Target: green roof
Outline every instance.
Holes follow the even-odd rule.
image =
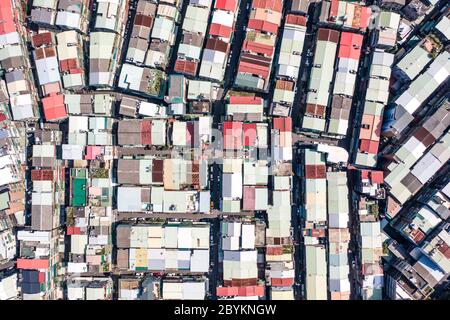
[[[75,177],[82,178],[86,178],[87,176],[87,169],[81,168],[82,169],[76,168],[72,168],[71,171],[71,175]]]
[[[146,267],[136,267],[136,269],[135,267],[136,271],[145,271],[149,269]]]
[[[0,210],[3,210],[9,208],[9,197],[8,192],[5,192],[0,194]]]
[[[236,86],[241,87],[259,89],[258,84],[260,80],[260,78],[250,75],[251,74],[238,73],[236,77],[235,84]]]
[[[86,184],[87,180],[85,179],[76,178],[73,180],[72,199],[72,205],[75,206],[86,206]]]

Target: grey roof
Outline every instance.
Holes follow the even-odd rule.
[[[137,105],[138,100],[127,97],[124,97],[121,101],[121,102],[119,110],[119,114],[126,116],[132,117],[136,117]]]
[[[405,0],[381,0],[381,4],[390,3],[394,3],[399,5],[400,6],[404,6],[405,4]]]
[[[144,0],[139,0],[138,3],[136,11],[137,13],[149,16],[154,16],[156,12],[156,7],[158,6],[154,3]]]
[[[292,0],[291,10],[292,12],[296,12],[307,13],[310,2],[310,0]]]
[[[5,74],[5,79],[7,83],[11,83],[17,81],[24,80],[25,78],[25,76],[22,70],[15,70]]]
[[[395,129],[397,133],[401,133],[414,119],[415,118],[401,106],[397,106],[394,111],[395,115],[395,120],[391,125],[391,127]]]
[[[37,23],[52,25],[54,24],[55,12],[53,11],[42,8],[33,8],[31,12],[31,18],[32,22]]]
[[[117,226],[116,231],[116,244],[118,248],[129,248],[130,246],[130,241],[131,225],[122,224]]]
[[[53,228],[53,209],[51,205],[32,205],[32,229],[35,230],[45,231],[54,229]]]
[[[131,184],[138,185],[139,183],[139,168],[140,170],[139,160],[118,159],[118,163],[117,170],[117,175],[118,183],[123,184]]]
[[[59,0],[58,5],[58,9],[76,13],[81,13],[81,9],[83,2],[83,0]]]

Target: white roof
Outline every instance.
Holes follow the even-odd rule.
[[[16,182],[18,181],[18,177],[14,177],[12,170],[10,167],[0,168],[0,186],[1,186]]]
[[[163,280],[162,289],[162,295],[163,299],[168,300],[172,299],[191,300],[204,300],[206,292],[206,285],[204,281],[194,282],[195,281],[189,282],[170,282],[166,280]]]
[[[394,54],[390,53],[377,49],[376,51],[375,49],[372,59],[372,64],[379,65],[387,66],[389,67],[393,64],[394,58]]]
[[[58,57],[59,61],[74,58],[78,58],[78,52],[77,45],[79,44],[78,33],[73,30],[69,31],[66,31],[58,33],[56,35],[58,45],[57,46]]]
[[[114,33],[106,32],[90,32],[90,42],[89,59],[106,59],[110,60],[112,57],[111,53],[112,53],[116,35]]]
[[[53,194],[51,193],[39,193],[33,192],[32,195],[32,205],[38,205],[43,206],[47,205],[51,206],[53,203]]]
[[[70,116],[69,119],[69,132],[75,132],[73,133],[80,132],[86,132],[90,129],[88,129],[89,118],[85,116]]]
[[[56,25],[63,26],[76,29],[80,28],[80,19],[81,17],[79,13],[70,12],[66,11],[58,11],[57,14],[56,21]]]
[[[84,145],[73,145],[63,144],[62,147],[62,159],[67,160],[82,160],[83,158]]]
[[[438,30],[449,40],[450,38],[450,20],[447,16],[443,16],[439,23],[434,27]]]
[[[255,225],[253,224],[243,224],[242,227],[242,245],[241,245],[243,249],[254,249],[255,245]]]
[[[223,198],[227,198],[231,199],[242,198],[242,174],[240,173],[225,173],[222,177],[222,190]]]
[[[108,29],[112,31],[116,31],[117,26],[117,22],[121,14],[121,8],[119,8],[119,2],[123,2],[118,0],[98,0],[97,3],[97,10],[95,20],[95,28]]]
[[[47,57],[43,59],[35,60],[35,64],[40,84],[44,85],[49,83],[58,82],[60,81],[60,76],[58,62],[56,56],[51,57]]]
[[[83,273],[87,272],[87,264],[83,262],[76,263],[74,262],[68,262],[67,272],[70,273]],[[75,288],[73,287],[68,287],[68,289],[72,290]],[[81,291],[81,288],[80,289]]]
[[[49,231],[35,231],[19,230],[17,234],[17,240],[22,241],[27,241],[38,242],[42,244],[49,244],[51,240],[51,232]]]
[[[154,116],[165,117],[166,115],[166,107],[161,105],[144,101],[143,101],[141,102],[140,103],[138,113],[143,116],[156,117]],[[153,135],[152,138],[153,140]]]
[[[24,94],[17,96],[13,96],[10,98],[11,108],[14,120],[21,120],[25,119],[32,118],[36,115],[34,115],[33,107],[33,103],[31,95],[31,94],[26,93],[28,94]]]
[[[427,70],[413,81],[408,89],[401,94],[395,101],[396,104],[403,106],[405,110],[412,114],[419,108],[422,104],[437,88],[441,83],[447,79],[450,74],[450,52],[444,51],[432,62]]]
[[[324,119],[313,117],[306,115],[303,118],[302,128],[319,131],[324,131],[325,127],[325,124],[326,120]]]
[[[432,60],[431,54],[426,50],[423,47],[421,42],[420,42],[408,53],[397,63],[397,67],[403,71],[407,75],[409,79],[413,79],[421,72],[423,68],[428,62]]]
[[[443,164],[430,152],[429,152],[413,166],[415,167],[410,171],[423,185],[440,169]]]
[[[191,272],[208,272],[210,264],[209,260],[210,256],[209,254],[209,250],[193,250],[193,252],[191,258],[191,266],[190,268]]]
[[[117,199],[118,211],[129,211],[131,212],[142,211],[141,204],[141,187],[118,187],[117,192]]]
[[[55,153],[55,145],[33,145],[33,156],[36,157],[54,157]]]
[[[88,243],[88,235],[84,234],[74,234],[70,236],[70,245],[71,243],[70,252],[73,254],[85,254],[86,247]]]
[[[122,88],[136,91],[140,91],[141,81],[144,69],[140,67],[134,65],[128,64],[123,64],[122,67],[119,79],[118,87]]]
[[[7,45],[15,44],[20,43],[20,37],[18,33],[19,32],[11,32],[9,33],[0,35],[0,45],[4,46]]]
[[[212,20],[211,24],[216,24],[223,25],[228,27],[232,27],[234,22],[234,14],[235,13],[222,10],[215,10],[213,14]]]
[[[190,44],[180,43],[178,51],[178,54],[184,57],[190,58],[195,60],[199,60],[201,54],[202,48]]]
[[[18,296],[17,282],[18,280],[17,273],[14,273],[4,278],[0,278],[0,300],[7,300],[12,299]]]
[[[317,42],[312,70],[308,87],[309,90],[315,90],[313,91],[308,91],[307,96],[307,104],[316,104],[324,106],[328,105],[329,92],[330,86],[333,76],[334,62],[336,51],[337,43],[319,40]]]
[[[172,42],[172,40],[174,36],[173,32],[174,24],[175,26],[174,21],[166,17],[162,16],[157,16],[154,22],[154,23],[151,36],[152,38],[156,38],[165,41]]]
[[[222,81],[224,76],[224,70],[223,64],[213,63],[204,59],[203,59],[200,67],[199,76],[206,78],[215,80],[220,81]],[[208,50],[210,49],[205,49],[204,52]]]
[[[334,163],[347,163],[349,156],[348,152],[344,148],[335,146],[328,145],[320,143],[318,143],[317,146],[317,150],[318,152],[327,153],[327,162]]]
[[[209,13],[210,12],[209,8],[200,7],[189,5],[184,16],[182,28],[187,31],[195,33],[205,34],[208,25],[208,21]]]

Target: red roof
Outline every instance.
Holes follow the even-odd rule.
[[[238,295],[238,287],[217,287],[216,290],[216,295],[219,296],[234,296]]]
[[[305,175],[306,179],[325,179],[326,177],[326,166],[324,165],[305,165]]]
[[[437,248],[447,259],[450,259],[450,247],[445,243],[442,244],[442,245]]]
[[[151,138],[151,121],[149,120],[145,120],[143,121],[142,121],[140,125],[141,125],[140,130],[141,128],[140,134],[141,132],[141,143],[144,145],[150,145],[152,141]]]
[[[227,11],[236,11],[237,7],[237,0],[216,0],[215,4],[215,8],[217,9],[221,9]]]
[[[194,132],[195,128],[194,127],[194,123],[191,121],[186,123],[186,144],[189,146],[194,146]]]
[[[242,144],[242,130],[243,124],[242,122],[230,121],[225,121],[223,124],[224,146],[225,149],[242,149],[243,145]]]
[[[317,238],[321,238],[326,236],[325,233],[325,229],[311,229],[311,231],[310,235],[313,237]]]
[[[364,179],[369,179],[369,170],[362,169],[361,171],[360,169],[361,174],[361,178]]]
[[[379,141],[380,139],[381,132],[382,120],[380,116],[374,116],[374,120],[373,127],[374,129],[371,136],[371,139],[375,141]]]
[[[262,98],[261,97],[251,96],[231,96],[229,99],[229,103],[232,104],[252,104],[257,105],[261,104],[262,100]]]
[[[0,35],[4,35],[10,33],[17,32],[16,29],[13,17],[13,14],[11,5],[11,1],[9,0],[5,1],[3,0],[1,1],[0,2]]]
[[[80,227],[70,226],[68,227],[67,228],[67,233],[65,234],[70,235],[77,235],[81,234],[81,230]]]
[[[238,287],[234,286],[232,287],[218,287],[216,288],[216,292],[217,296],[264,296],[264,286],[242,286]]]
[[[382,267],[378,264],[374,263],[364,263],[366,264],[362,264],[362,274],[367,275],[383,275],[383,271]]]
[[[253,75],[257,75],[263,78],[267,79],[269,75],[270,72],[268,67],[255,64],[247,62],[241,60],[241,61],[238,68],[238,72],[243,73],[248,73]]]
[[[74,59],[70,59],[60,60],[60,67],[62,72],[66,72],[72,69],[77,69],[78,65],[78,62],[76,58],[72,58]]]
[[[87,146],[86,151],[85,160],[93,160],[97,158],[97,156],[102,155],[103,149],[101,146]]]
[[[52,34],[50,32],[47,32],[43,33],[37,34],[32,37],[32,44],[34,48],[37,48],[42,46],[43,45],[49,45],[53,44]]]
[[[363,39],[363,35],[347,32],[342,32],[341,37],[339,48],[338,57],[341,58],[347,58],[357,60],[359,60],[360,56]]]
[[[379,142],[377,141],[369,140],[365,139],[361,139],[360,142],[360,146],[359,148],[361,152],[366,152],[370,154],[377,154]]]
[[[255,187],[251,186],[245,186],[243,190],[243,210],[254,210],[255,208]]]
[[[42,99],[43,108],[45,117],[46,120],[49,121],[62,119],[67,117],[66,109],[64,103],[64,96],[61,94],[57,95],[53,95]]]
[[[73,69],[70,69],[69,72],[71,74],[80,74],[84,72],[84,70],[82,69],[77,68]]]
[[[175,65],[174,70],[177,72],[188,75],[195,76],[197,71],[198,62],[190,61],[182,59],[177,59],[175,63]]]
[[[288,14],[286,17],[286,21],[285,24],[289,24],[302,26],[306,26],[306,17],[299,15],[292,14]]]
[[[243,125],[244,135],[244,146],[249,147],[255,146],[256,142],[257,134],[256,128],[256,124],[252,123],[246,123]]]
[[[20,258],[18,259],[17,260],[17,268],[20,269],[36,270],[39,269],[47,269],[49,266],[49,260],[47,259],[26,259]]]
[[[211,35],[217,36],[225,38],[230,38],[233,31],[234,30],[230,27],[220,24],[212,23],[209,32],[210,36]]]
[[[337,0],[331,0],[331,4],[329,13],[329,17],[337,17],[337,14],[339,5],[339,1]]]
[[[282,255],[283,253],[283,248],[280,246],[268,246],[266,249],[266,254],[269,255]]]
[[[274,286],[292,286],[294,283],[294,278],[272,278],[271,281],[271,285]]]
[[[380,184],[384,182],[384,176],[383,171],[371,171],[371,179],[372,183]]]
[[[45,274],[46,276],[45,272],[39,272],[38,277],[38,282],[40,283],[44,283],[45,281]]]
[[[34,181],[53,181],[53,170],[45,170],[33,169],[31,172],[31,180]]]
[[[326,106],[321,105],[317,104],[307,104],[306,107],[305,113],[309,115],[313,115],[317,116],[321,118],[324,118],[326,114]]]
[[[272,46],[245,40],[243,46],[243,50],[248,51],[254,53],[262,54],[269,57],[272,57],[274,49],[274,47]]]
[[[424,232],[419,229],[414,229],[410,231],[410,236],[415,243],[420,243],[426,236]]]
[[[262,286],[245,286],[241,287],[238,287],[238,295],[241,296],[263,296],[264,294],[264,287]]]
[[[276,11],[281,13],[283,5],[283,1],[277,0],[254,0],[252,3],[252,8],[256,8],[269,9],[273,11]]]
[[[368,26],[370,21],[371,13],[371,9],[368,7],[361,6],[361,13],[359,25],[360,29],[366,29]]]
[[[273,118],[273,128],[282,132],[291,132],[292,130],[292,119],[289,117],[285,117],[281,118]]]
[[[264,20],[250,19],[248,23],[248,27],[249,29],[253,29],[258,31],[262,31],[272,33],[277,33],[278,27],[278,25]]]

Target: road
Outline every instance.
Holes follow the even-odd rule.
[[[247,10],[247,4],[251,1],[241,0],[235,25],[231,46],[228,63],[226,69],[223,83],[224,93],[225,93],[232,88],[236,74],[242,46],[243,42],[245,38],[245,34],[244,27],[248,24],[249,10]]]
[[[305,38],[302,53],[302,58],[299,73],[299,79],[297,82],[296,94],[291,112],[291,117],[293,120],[293,131],[292,135],[293,153],[293,165],[299,165],[302,161],[296,147],[300,144],[313,144],[317,139],[309,137],[303,133],[299,132],[303,105],[302,100],[306,99],[306,92],[307,84],[311,70],[312,53],[315,36],[314,20],[316,9],[316,4],[312,3],[309,7]],[[295,272],[294,295],[295,299],[300,300],[305,300],[305,268],[304,245],[304,240],[302,231],[304,227],[304,221],[300,215],[300,208],[304,205],[302,180],[295,174],[293,178],[293,190],[292,194],[293,200],[293,204],[291,208],[291,220],[294,242],[294,260]],[[297,168],[293,168],[294,172],[297,172]]]

